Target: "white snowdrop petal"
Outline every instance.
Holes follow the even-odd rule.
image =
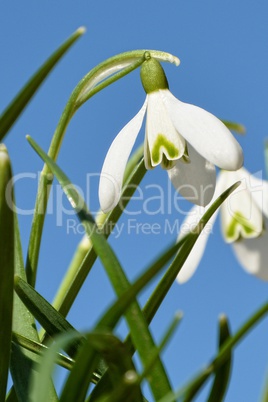
[[[190,279],[196,270],[201,260],[205,250],[209,235],[212,231],[214,223],[218,213],[218,209],[213,215],[199,236],[193,248],[187,258],[184,264],[177,277],[177,281],[181,284],[184,283]],[[192,231],[198,223],[204,214],[208,207],[205,208],[197,206],[194,206],[189,212],[189,213],[184,221],[181,226],[181,232],[179,238],[188,233]]]
[[[148,94],[148,101],[146,125],[146,138],[151,159],[151,164],[153,167],[161,163],[164,154],[168,161],[179,159],[184,153],[185,145],[185,140],[177,132],[169,116],[165,106],[162,100],[161,91],[156,91]]]
[[[102,211],[106,213],[115,207],[119,200],[121,192],[124,173],[127,162],[130,154],[142,125],[143,119],[146,111],[147,103],[147,97],[145,102],[140,110],[128,124],[121,130],[112,143],[105,158],[101,173],[99,187],[99,200]]]
[[[163,99],[169,113],[171,119],[176,129],[196,150],[199,153],[207,160],[225,170],[237,170],[243,165],[243,153],[241,147],[227,128],[220,120],[210,113],[199,107],[189,104],[181,102],[168,91],[161,91]]]
[[[254,199],[250,190],[250,174],[246,169],[242,168],[236,172],[221,172],[225,179],[225,189],[226,189],[240,179],[241,183],[240,186],[229,196],[222,206],[221,212],[223,235],[227,242],[232,242],[238,240],[241,236],[244,238],[253,238],[259,236],[263,228],[263,217],[261,212]]]
[[[198,205],[203,206],[207,205],[211,200],[214,193],[216,182],[216,173],[214,165],[207,161],[200,155],[195,150],[190,144],[187,145],[190,163],[183,162],[183,159],[179,159],[174,167],[168,171],[169,177],[177,191],[186,199]]]
[[[244,239],[238,242],[231,243],[235,254],[238,261],[245,270],[249,273],[258,277],[263,280],[268,281],[268,267],[267,263],[268,259],[268,234],[267,230],[259,237],[251,239]],[[266,218],[265,223],[266,228],[268,228],[268,221]]]
[[[254,173],[254,175],[250,175],[249,182],[249,189],[251,193],[252,197],[262,213],[267,217],[268,217],[268,182],[265,180],[261,178],[262,172],[261,170],[260,172],[256,172],[259,173],[260,178],[256,177]]]

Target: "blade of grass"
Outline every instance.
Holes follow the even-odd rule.
[[[14,216],[13,211],[11,208],[10,201],[13,202],[13,193],[11,189],[11,200],[7,199],[6,191],[12,180],[11,164],[6,147],[2,144],[0,144],[0,321],[1,325],[0,336],[0,348],[1,352],[0,363],[0,401],[4,401],[5,399],[8,375],[10,356],[12,332],[13,291],[14,265]]]
[[[85,234],[78,245],[70,264],[54,299],[52,305],[63,315],[66,317],[73,303],[96,259],[96,254],[88,237]],[[144,145],[142,144],[135,152],[127,164],[124,176],[121,200],[118,207],[111,213],[105,214],[100,210],[96,217],[96,222],[103,234],[108,238],[114,226],[119,219],[123,211],[146,172],[146,170],[142,161]],[[43,330],[40,335],[44,335]]]
[[[15,275],[15,290],[17,294],[25,305],[31,312],[41,325],[45,327],[47,332],[53,337],[61,332],[65,332],[69,331],[76,332],[72,325],[53,308],[48,301],[47,301],[33,288],[26,282],[19,277]],[[81,344],[81,340],[75,344],[71,345],[67,352],[71,357],[75,356],[78,348]],[[78,336],[79,333],[76,331]]]
[[[60,335],[58,339],[52,344],[50,346],[41,358],[39,363],[32,372],[30,380],[30,397],[29,402],[45,402],[50,401],[49,395],[47,394],[47,390],[49,386],[54,369],[55,361],[57,361],[58,354],[59,350],[67,348],[69,343],[77,340],[77,336],[81,336],[80,334],[69,332]]]
[[[218,209],[221,204],[239,184],[239,181],[225,191],[213,204],[204,215],[198,224],[193,230],[192,232],[187,235],[182,239],[182,243],[179,242],[177,255],[153,292],[148,301],[143,309],[143,313],[149,325],[165,297],[169,289],[173,283],[178,273],[185,261],[188,255],[194,246],[195,243],[202,230],[209,220],[214,212]],[[108,373],[105,374],[96,386],[93,393],[94,397],[99,394],[98,388],[106,386],[108,387]],[[130,350],[134,353],[135,349],[132,342],[130,334],[126,339],[126,342]],[[161,258],[155,260],[155,264],[161,263]],[[201,386],[198,379],[196,386]],[[201,381],[205,381],[203,375]]]
[[[98,228],[88,210],[84,201],[67,177],[49,156],[45,154],[43,150],[28,136],[28,141],[38,154],[44,160],[58,180],[67,196],[69,201],[75,210],[79,219],[83,224],[96,252],[101,260],[112,285],[118,296],[129,289],[130,285],[128,280],[116,256],[103,235],[99,232]],[[136,300],[130,306],[126,313],[126,317],[130,330],[133,341],[142,361],[145,366],[156,349],[153,339],[139,305]],[[156,399],[164,395],[171,389],[167,375],[160,359],[158,359],[150,375],[149,382],[153,393]]]
[[[244,125],[240,124],[241,123],[234,122],[223,120],[222,121],[226,126],[229,130],[234,131],[238,134],[244,135],[246,130]]]
[[[151,361],[139,376],[134,372],[129,375],[127,379],[123,379],[114,389],[109,392],[109,387],[101,380],[104,386],[105,385],[104,389],[100,389],[99,384],[97,384],[90,396],[88,402],[115,402],[120,401],[124,402],[126,400],[126,396],[131,394],[133,385],[141,384],[141,383],[146,377],[150,373],[151,369],[154,364],[155,360],[166,345],[175,331],[182,318],[182,313],[178,312],[172,321],[158,347],[158,351],[156,352],[154,356],[151,356]],[[108,374],[109,369],[105,374],[106,378]],[[98,390],[96,393],[96,388]]]
[[[219,402],[223,401],[225,396],[230,378],[232,360],[232,356],[231,351],[228,358],[221,366],[216,372],[213,384],[208,398],[208,402]],[[228,321],[226,315],[221,315],[219,319],[219,350],[224,343],[230,338],[230,331]]]
[[[85,28],[81,27],[76,31],[57,49],[37,71],[29,80],[26,84],[18,94],[12,101],[8,106],[0,117],[0,142],[7,133],[18,118],[33,96],[48,75],[56,64],[76,41],[85,31]]]
[[[18,345],[38,355],[43,355],[43,354],[48,348],[47,346],[40,343],[27,338],[13,332],[12,337],[12,341]],[[59,352],[56,361],[56,363],[62,367],[68,369],[66,370],[71,370],[73,366],[74,362],[74,360],[69,357],[66,356]]]
[[[33,364],[39,359],[30,351],[23,350],[18,347],[12,347],[12,351],[10,365],[10,369],[14,385],[11,389],[7,397],[6,402],[20,401],[24,402],[28,397],[29,379]],[[39,341],[38,333],[36,327],[34,318],[14,291],[13,316],[13,331],[16,331],[19,335],[30,339],[37,342]],[[14,213],[15,223],[15,274],[26,280],[26,276],[24,267],[21,243],[17,215]],[[52,396],[50,401],[58,401],[52,381],[47,392]],[[24,361],[22,355],[23,353],[25,356]]]
[[[197,386],[201,387],[209,377],[219,369],[229,359],[234,347],[239,343],[256,324],[268,314],[268,303],[265,303],[243,324],[233,336],[228,337],[213,360],[203,369],[191,380],[184,386],[174,393],[167,394],[165,397],[157,402],[172,402],[175,398],[181,401],[184,397],[186,395],[190,392],[192,388]]]
[[[211,217],[224,201],[240,184],[240,181],[231,186],[218,197],[217,199],[206,212],[201,219],[196,227],[190,233],[188,241],[184,243],[179,251],[165,274],[158,284],[148,300],[144,307],[143,312],[149,324],[160,306],[165,297],[176,278],[179,272],[197,240],[199,235]]]
[[[86,342],[82,347],[78,354],[73,368],[67,380],[61,395],[60,400],[65,402],[69,397],[69,400],[74,400],[78,402],[84,401],[87,393],[88,387],[90,383],[92,374],[94,369],[95,359],[94,353],[92,353],[92,348],[97,351],[101,358],[104,359],[108,366],[112,368],[110,379],[112,383],[116,386],[118,382],[124,381],[125,374],[129,372],[136,373],[132,358],[128,351],[120,340],[112,334],[108,332],[96,331],[86,334]],[[131,394],[128,394],[128,402],[142,402],[142,397],[139,385],[138,383],[132,385]],[[117,402],[123,402],[126,400],[118,397]]]
[[[96,260],[97,256],[93,247],[90,241],[86,235],[80,244],[72,262],[65,276],[54,300],[53,305],[63,316],[67,315],[76,297],[93,265]],[[97,222],[100,229],[104,236],[108,238],[114,226],[119,219],[124,209],[128,203],[145,174],[146,170],[142,159],[130,175],[128,180],[126,182],[122,192],[121,201],[109,214],[99,214],[97,218]]]
[[[268,402],[268,380],[267,375],[266,373],[265,380],[263,386],[263,388],[261,397],[260,401],[263,402]]]

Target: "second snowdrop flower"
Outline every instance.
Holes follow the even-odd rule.
[[[240,185],[213,215],[201,234],[179,273],[177,278],[179,283],[184,283],[192,276],[199,264],[205,250],[209,234],[211,233],[215,220],[219,211],[221,216],[221,224],[223,237],[226,243],[230,244],[238,261],[245,270],[249,273],[255,275],[261,279],[268,280],[268,269],[267,265],[268,255],[268,234],[267,230],[268,220],[268,182],[252,175],[244,168],[234,172],[222,171],[219,174],[215,194],[210,204],[205,208],[194,206],[189,213],[182,225],[181,236],[191,231],[202,217],[204,213],[211,205],[219,195],[237,181],[241,181]]]
[[[182,102],[175,98],[169,90],[168,83],[163,69],[158,61],[150,57],[149,53],[141,68],[141,78],[144,89],[147,95],[144,104],[137,114],[118,134],[111,145],[104,162],[101,174],[99,189],[99,196],[102,212],[108,212],[117,205],[121,192],[124,172],[130,154],[142,125],[146,110],[147,114],[144,147],[144,159],[146,168],[151,169],[160,164],[163,168],[168,170],[168,175],[176,189],[186,198],[198,205],[208,205],[214,193],[216,180],[215,165],[226,170],[237,170],[243,165],[243,154],[240,146],[225,125],[212,114],[196,106]]]

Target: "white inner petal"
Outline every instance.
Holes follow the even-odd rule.
[[[146,122],[146,142],[147,140],[151,161],[151,166],[153,167],[161,163],[164,157],[170,161],[179,159],[184,154],[185,146],[185,140],[179,135],[171,121],[164,104],[159,90],[148,95],[147,121]]]
[[[230,172],[224,171],[221,173],[224,178],[224,190],[239,180],[242,181],[240,185],[227,199],[223,204],[221,210],[223,236],[227,242],[233,242],[241,238],[254,238],[259,236],[263,230],[263,215],[255,201],[250,190],[250,173],[243,168],[235,172]]]

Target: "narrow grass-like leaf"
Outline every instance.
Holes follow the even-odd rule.
[[[230,377],[232,358],[231,351],[229,357],[225,362],[220,368],[216,371],[214,380],[211,391],[208,398],[208,402],[220,402],[224,400],[225,393],[226,393]],[[219,351],[224,342],[230,338],[230,331],[228,321],[226,315],[221,315],[219,319]]]
[[[131,372],[136,373],[134,365],[132,361],[131,355],[122,342],[110,332],[92,332],[87,334],[86,339],[89,345],[84,345],[79,352],[72,371],[69,376],[63,391],[59,400],[66,401],[67,396],[71,400],[80,401],[84,401],[92,375],[92,361],[95,365],[95,358],[92,352],[91,348],[97,351],[101,358],[104,359],[108,366],[112,368],[110,379],[115,386],[124,379],[126,373]],[[132,384],[131,394],[128,394],[128,402],[142,402],[142,395],[138,384]],[[120,398],[118,402],[125,401]],[[83,367],[83,372],[81,369]]]
[[[14,216],[12,208],[13,196],[12,186],[9,192],[10,197],[7,196],[6,192],[12,181],[11,164],[6,147],[2,144],[0,144],[0,321],[1,325],[0,336],[0,348],[1,352],[0,361],[0,401],[4,401],[5,399],[6,390],[10,357],[12,330],[13,291],[14,265]]]
[[[66,349],[70,343],[76,342],[77,338],[77,333],[69,332],[60,335],[54,343],[50,345],[50,346],[44,354],[44,355],[40,360],[40,364],[37,364],[35,368],[30,379],[30,392],[29,399],[26,401],[33,402],[46,402],[50,400],[47,394],[47,390],[49,386],[54,369],[55,363],[58,357],[58,352],[62,349]],[[71,401],[70,399],[66,399],[66,401]]]
[[[213,214],[221,204],[239,184],[239,181],[225,191],[214,203],[209,209],[192,232],[179,241],[178,246],[179,251],[177,255],[150,297],[143,310],[144,315],[148,323],[150,323],[165,297],[187,257],[201,232]],[[94,394],[98,395],[98,387],[102,387],[107,386],[108,377],[106,372],[103,377],[95,387]],[[130,350],[134,353],[135,349],[133,346],[132,341],[130,336],[127,336],[126,342]],[[157,259],[148,270],[148,271],[152,268],[154,264],[161,264],[161,262],[166,263],[165,253],[161,258]],[[171,248],[169,251],[171,252],[170,257],[172,257],[172,252],[176,250]],[[199,379],[196,386],[200,386]],[[202,375],[202,381],[205,379]]]
[[[18,334],[14,333],[12,335],[12,341],[17,344],[26,349],[38,355],[43,355],[48,348],[47,346],[40,343],[24,337]],[[56,361],[56,363],[62,367],[67,369],[70,370],[72,369],[74,362],[74,360],[60,353],[59,352]]]
[[[144,272],[130,287],[126,292],[122,294],[114,304],[107,311],[101,318],[97,323],[96,328],[106,328],[113,329],[124,312],[127,308],[130,303],[134,298],[149,282],[159,272],[187,239],[187,237],[181,240],[177,243],[167,248],[167,250],[155,259],[154,263],[147,269]]]
[[[56,64],[81,35],[85,32],[85,28],[81,27],[64,42],[47,60],[37,71],[30,79],[14,99],[8,106],[0,117],[0,141],[1,141],[15,122],[31,99],[42,83],[53,68]]]
[[[200,388],[211,375],[216,372],[229,359],[234,347],[241,341],[244,336],[246,336],[249,331],[252,330],[255,325],[268,314],[268,303],[265,303],[245,322],[233,336],[229,336],[223,344],[218,353],[212,361],[203,369],[187,384],[174,393],[167,394],[165,397],[161,398],[158,402],[172,402],[174,399],[174,397],[180,401],[184,400],[184,396],[190,394],[192,387],[193,389],[196,387]]]
[[[85,238],[79,250],[79,254],[75,256],[75,259],[70,266],[68,271],[62,283],[53,303],[53,306],[65,316],[67,315],[77,295],[83,284],[97,257],[96,253],[91,242]],[[120,217],[124,209],[134,193],[136,189],[146,172],[143,160],[143,158],[133,171],[125,185],[122,192],[121,201],[109,214],[102,214],[100,218],[97,222],[100,229],[104,236],[108,238],[114,226]]]
[[[201,219],[197,225],[189,234],[189,238],[183,244],[181,248],[170,265],[170,266],[158,284],[145,305],[143,311],[146,318],[148,322],[152,322],[151,321],[161,304],[178,274],[189,254],[193,248],[201,232],[211,217],[214,213],[231,193],[240,185],[240,181],[231,186],[218,197],[217,199],[206,212]]]
[[[21,279],[20,277],[16,276],[15,279],[15,290],[18,295],[25,305],[31,312],[39,322],[46,330],[48,334],[52,337],[62,332],[70,331],[74,332],[75,330],[72,325],[53,308],[50,303],[43,298],[39,293],[26,282]],[[80,341],[70,346],[67,353],[74,357],[81,343]],[[77,335],[79,334],[77,331]]]
[[[260,402],[268,402],[268,380],[267,373],[265,377],[265,381],[264,383],[261,397]]]
[[[32,139],[28,137],[28,141],[35,150],[46,163],[57,178],[67,196],[68,199],[75,210],[80,220],[83,224],[91,240],[96,252],[100,258],[112,285],[118,296],[129,289],[130,285],[120,264],[116,256],[103,235],[99,232],[98,228],[88,210],[84,201],[67,177],[55,163],[44,152]],[[142,361],[145,366],[156,349],[153,339],[139,305],[135,300],[130,306],[126,313],[126,317],[134,344],[139,354]],[[157,400],[171,390],[168,378],[160,359],[158,359],[155,364],[150,375],[149,381],[153,394]]]
[[[231,352],[229,357],[221,367],[215,372],[215,376],[210,393],[208,398],[208,402],[220,402],[223,400],[227,387],[229,380],[230,371],[231,363]],[[185,402],[191,402],[201,390],[210,374],[209,370],[204,373],[201,373],[200,377],[193,384],[188,390],[185,394],[183,400]],[[219,350],[225,341],[230,337],[230,333],[228,324],[227,320],[225,316],[221,316],[219,322]]]
[[[245,126],[239,123],[235,122],[228,121],[224,120],[221,121],[226,125],[226,127],[230,130],[234,131],[238,134],[242,134],[241,135],[245,134],[246,128],[245,130]]]
[[[34,362],[38,360],[38,356],[30,351],[17,347],[12,347],[12,351],[10,365],[10,369],[14,386],[16,390],[16,394],[13,387],[7,398],[7,402],[13,402],[14,399],[23,402],[27,399],[28,395],[29,381],[30,375]],[[37,342],[39,341],[38,333],[36,328],[35,321],[32,315],[17,295],[18,294],[14,293],[13,316],[13,331],[17,332],[18,336],[23,336]],[[15,221],[15,274],[25,280],[26,280],[26,276],[24,267],[21,243],[17,215],[14,213]],[[48,394],[51,395],[51,402],[58,400],[52,381],[48,390]],[[24,360],[22,355],[25,355]]]
[[[123,381],[119,382],[113,390],[107,386],[108,377],[111,370],[107,370],[104,376],[96,386],[91,395],[88,401],[91,402],[116,402],[120,401],[125,402],[127,396],[131,395],[133,386],[139,384],[147,377],[151,370],[158,355],[163,349],[166,345],[176,329],[182,318],[182,313],[178,312],[172,321],[158,347],[158,352],[156,352],[154,356],[151,356],[151,361],[139,376],[134,372],[130,372],[127,378],[123,379]],[[102,392],[101,383],[105,386],[106,395],[102,396]],[[107,379],[106,384],[103,380],[105,376]],[[109,387],[111,384],[109,381]],[[110,392],[107,391],[110,389]]]

